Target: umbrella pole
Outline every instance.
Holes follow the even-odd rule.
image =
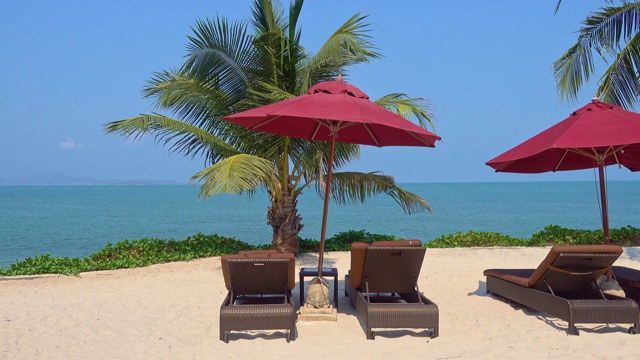
[[[322,274],[324,251],[327,219],[329,202],[329,201],[333,159],[335,144],[335,139],[336,135],[332,132],[330,143],[330,147],[328,167],[327,174],[325,182],[325,191],[323,213],[321,231],[320,238],[319,253],[318,272],[318,276],[321,280]]]
[[[600,188],[600,194],[602,210],[602,223],[603,227],[605,244],[610,244],[609,223],[608,218],[608,214],[606,194],[605,180],[604,171],[604,166],[601,162],[598,165]]]

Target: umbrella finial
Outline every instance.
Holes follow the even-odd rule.
[[[593,102],[598,102],[600,101],[598,97],[596,96],[595,96],[590,100]]]
[[[338,74],[338,76],[336,80],[337,81],[342,82],[343,80],[343,76],[340,74]]]

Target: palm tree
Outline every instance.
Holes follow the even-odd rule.
[[[574,101],[585,82],[588,82],[595,71],[593,51],[609,66],[599,80],[599,86],[595,95],[603,101],[631,108],[635,107],[640,91],[640,80],[639,76],[640,66],[640,2],[621,1],[621,5],[605,7],[589,15],[583,22],[583,26],[580,30],[577,42],[572,46],[558,59],[552,65],[557,85],[558,94],[567,100]],[[556,7],[556,13],[562,1],[559,0]]]
[[[299,252],[297,236],[303,226],[296,206],[298,197],[307,187],[314,186],[319,196],[323,196],[323,176],[326,170],[328,155],[328,144],[250,131],[223,120],[223,116],[299,95],[319,81],[333,80],[340,74],[347,76],[349,66],[367,62],[380,57],[367,34],[369,26],[364,21],[367,17],[356,13],[334,32],[316,53],[311,53],[300,44],[301,33],[297,23],[304,0],[296,0],[291,3],[287,18],[279,2],[270,0],[254,0],[250,23],[240,21],[230,22],[224,17],[197,21],[187,45],[188,54],[185,62],[179,69],[155,73],[143,90],[144,96],[155,100],[156,108],[171,111],[178,119],[156,113],[138,116],[105,124],[105,132],[138,139],[148,133],[175,152],[194,157],[204,156],[206,168],[193,176],[191,180],[201,184],[199,195],[204,198],[221,193],[254,194],[258,188],[265,188],[272,202],[266,218],[273,229],[272,247],[281,251]],[[408,214],[432,209],[424,199],[399,187],[391,176],[378,173],[335,172],[330,186],[333,200],[339,203],[362,202],[377,194],[389,194]],[[428,101],[395,93],[377,99],[377,103],[406,117],[416,117],[423,128],[433,124]],[[337,143],[333,163],[336,170],[359,156],[359,145]],[[249,23],[254,31],[248,33]]]

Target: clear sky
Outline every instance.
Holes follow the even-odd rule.
[[[368,14],[374,40],[384,58],[352,69],[348,80],[374,99],[391,92],[403,92],[413,97],[425,97],[432,102],[437,119],[435,132],[443,138],[434,149],[395,147],[381,148],[363,147],[362,158],[349,166],[346,170],[379,171],[395,176],[399,182],[433,182],[594,180],[593,170],[533,175],[495,173],[485,162],[563,119],[590,100],[597,86],[589,84],[574,104],[562,102],[557,94],[550,64],[575,42],[582,20],[596,8],[607,4],[603,1],[564,0],[558,15],[553,14],[557,0],[479,1],[404,0],[400,1],[364,0],[307,0],[301,13],[302,44],[313,53],[337,27],[358,11]],[[134,143],[116,135],[104,135],[102,124],[153,111],[151,102],[142,98],[139,91],[154,72],[181,66],[187,38],[196,19],[223,15],[230,19],[249,19],[251,0],[135,0],[86,1],[82,0],[0,0],[0,72],[0,178],[13,179],[52,172],[103,179],[146,179],[186,181],[203,167],[205,161],[172,153],[149,137]],[[623,168],[608,167],[609,180],[637,180],[639,176]]]

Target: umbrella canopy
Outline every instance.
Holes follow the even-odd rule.
[[[498,172],[529,173],[536,173],[598,168],[599,173],[603,228],[606,243],[610,243],[609,232],[604,167],[616,164],[620,167],[624,166],[632,171],[640,171],[640,114],[622,109],[622,107],[601,102],[595,97],[591,103],[575,111],[566,119],[486,163]]]
[[[368,96],[356,87],[340,80],[323,82],[311,87],[304,95],[223,117],[225,119],[252,130],[311,140],[330,141],[335,137],[338,142],[378,146],[419,146],[434,147],[434,141],[441,139],[436,135],[370,101]]]
[[[326,81],[313,86],[304,95],[223,117],[224,119],[252,130],[311,140],[330,141],[330,148],[326,183],[330,185],[335,141],[339,142],[378,146],[415,146],[434,147],[436,142],[440,137],[370,101],[368,96],[358,88],[345,82],[340,77],[335,81]],[[323,262],[323,258],[330,186],[326,185],[325,192],[319,254],[319,278]]]

